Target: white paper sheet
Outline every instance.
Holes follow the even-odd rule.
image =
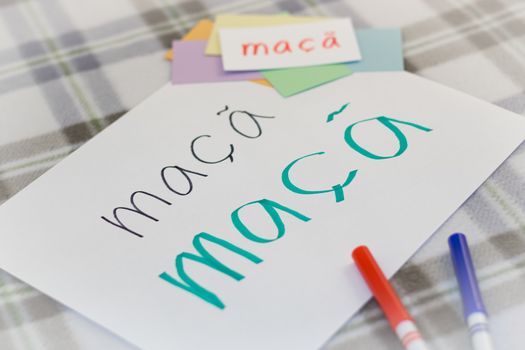
[[[177,86],[167,85],[3,205],[0,209],[0,267],[6,270],[142,348],[153,349],[316,349],[369,299],[370,294],[351,260],[350,251],[359,244],[368,244],[387,275],[391,276],[525,138],[524,118],[484,102],[404,72],[358,74],[285,100],[271,89],[244,82]],[[175,265],[177,255],[183,262],[186,274],[224,304],[223,309],[158,277],[165,273],[180,281]],[[203,231],[223,241],[202,241],[220,271],[185,258],[196,251],[191,241]],[[112,209],[130,206],[130,195],[136,191],[148,191],[135,196],[135,203],[145,215],[117,209],[118,215],[129,231],[103,221],[102,216],[114,221]],[[233,225],[232,214],[240,206],[266,198],[283,206],[267,212],[259,205],[247,205],[238,212],[245,227]],[[330,191],[334,185],[342,184],[355,169],[355,178],[339,192],[338,203],[334,193],[300,194],[309,191]],[[185,172],[192,182],[192,189],[176,166],[205,175]],[[226,157],[230,152],[233,145],[233,163]],[[272,118],[251,117],[244,112]],[[289,166],[289,183],[284,171]]]
[[[352,23],[350,18],[325,20],[319,22],[273,26],[268,27],[232,28],[219,29],[219,33],[223,64],[225,71],[234,71],[268,69],[309,66],[354,61],[362,59]]]

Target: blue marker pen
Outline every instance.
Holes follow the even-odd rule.
[[[488,317],[483,303],[470,253],[465,235],[461,233],[454,233],[448,239],[450,251],[456,275],[460,289],[463,306],[464,316],[469,329],[472,345],[475,350],[492,350],[493,347],[488,326]]]

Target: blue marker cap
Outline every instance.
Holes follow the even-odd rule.
[[[470,253],[465,235],[461,233],[453,233],[448,240],[452,259],[462,298],[464,315],[465,319],[467,319],[469,315],[475,312],[481,312],[487,314],[483,303]]]

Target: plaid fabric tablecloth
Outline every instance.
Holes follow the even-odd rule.
[[[0,203],[9,198],[168,81],[170,67],[162,58],[171,41],[182,36],[197,20],[226,12],[279,13],[286,12],[311,15],[352,16],[357,27],[401,27],[403,32],[406,69],[473,95],[520,114],[525,114],[525,2],[521,0],[339,0],[327,1],[301,0],[266,1],[262,0],[205,1],[135,0],[0,0]],[[491,315],[496,344],[502,349],[523,349],[525,305],[525,147],[522,145],[460,208],[394,277],[393,281],[433,349],[469,349],[468,335],[462,319],[461,303],[449,257],[446,239],[454,230],[468,233],[486,304]],[[4,272],[0,272],[0,349],[129,349],[134,348],[86,319]],[[376,304],[370,301],[360,313],[339,330],[326,345],[326,349],[401,349]],[[431,210],[433,203],[421,203]],[[31,261],[36,266],[45,262]]]

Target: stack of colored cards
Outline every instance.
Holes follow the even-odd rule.
[[[354,72],[371,71],[396,71],[403,70],[403,62],[401,34],[399,29],[359,29],[355,32],[350,18],[302,17],[282,15],[218,15],[214,23],[209,20],[202,20],[181,40],[174,41],[171,50],[166,54],[166,58],[172,61],[172,84],[179,84],[248,80],[273,87],[283,96],[290,96],[349,75]]]

